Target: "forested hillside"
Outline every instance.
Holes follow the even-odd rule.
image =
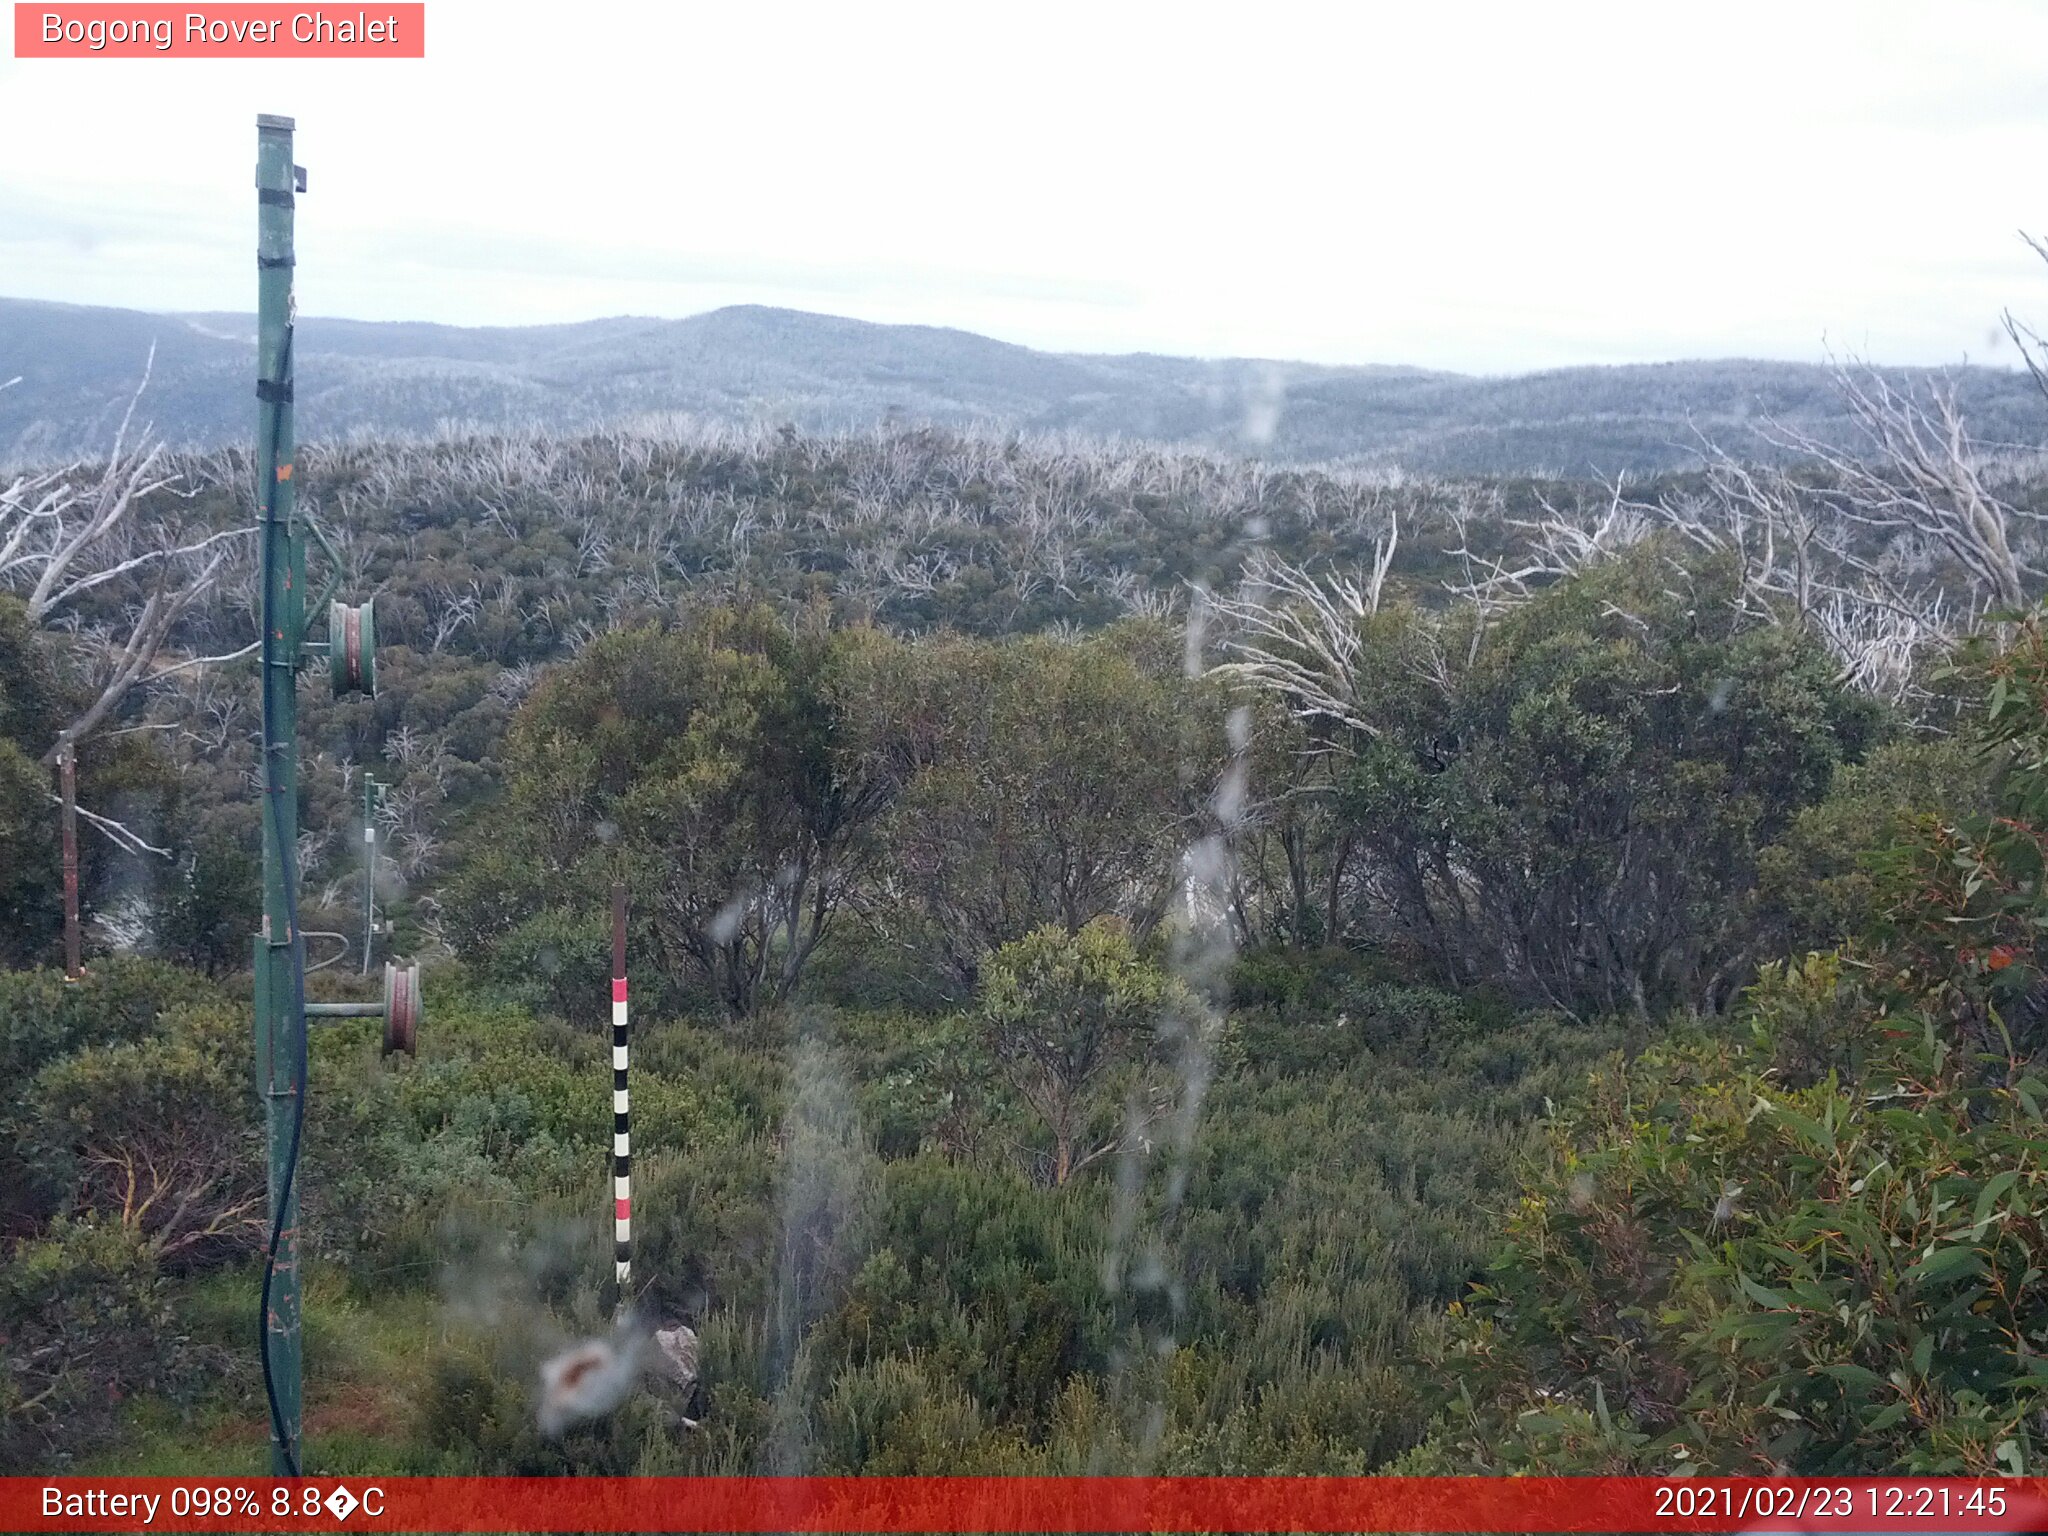
[[[1576,368],[1510,377],[1477,377],[1405,367],[1325,367],[1275,360],[1048,354],[951,329],[874,324],[794,311],[739,306],[681,320],[619,318],[569,325],[488,329],[306,318],[298,328],[301,433],[321,440],[502,430],[560,433],[643,426],[652,418],[687,417],[711,424],[830,432],[919,425],[1132,440],[1259,457],[1282,465],[1331,462],[1418,474],[1641,475],[1690,463],[1704,435],[1743,455],[1784,459],[1783,432],[1857,449],[1862,439],[1823,366],[1738,360]],[[247,439],[254,328],[249,315],[161,315],[0,299],[0,380],[21,379],[0,395],[0,465],[100,452],[154,347],[154,379],[143,410],[170,444],[204,449]],[[2010,369],[1959,367],[1948,375],[1980,440],[2039,446],[2045,439],[2027,376]],[[1894,370],[1893,383],[1927,382],[1926,370]]]
[[[370,1022],[316,1034],[304,1164],[309,1471],[728,1472],[2023,1471],[2039,1465],[2042,956],[2048,661],[2038,604],[2048,480],[1947,398],[1863,375],[1834,409],[1870,441],[1937,446],[1768,467],[1724,453],[1639,481],[1369,474],[909,426],[850,433],[682,428],[314,443],[295,473],[383,640],[377,696],[330,699],[321,667],[301,685],[303,927],[357,933],[362,774],[379,777],[381,955],[420,956],[429,1000],[418,1057],[380,1063]],[[247,462],[231,451],[152,454],[126,437],[112,463],[0,479],[20,517],[0,629],[0,1466],[254,1471],[267,1435],[252,1339],[264,1200],[247,1032],[258,835]],[[610,1338],[609,886],[631,892],[637,1315],[698,1331],[695,1386],[640,1375],[601,1413],[544,1412],[540,1364],[572,1341]],[[60,741],[77,748],[88,975],[65,983],[50,763]],[[354,938],[314,994],[360,995]],[[33,529],[86,531],[82,566]]]

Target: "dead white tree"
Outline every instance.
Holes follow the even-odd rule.
[[[1986,481],[1985,456],[1966,428],[1951,382],[1936,380],[1929,385],[1924,399],[1915,389],[1896,387],[1877,370],[1836,364],[1834,381],[1862,435],[1864,453],[1850,452],[1781,426],[1765,428],[1766,440],[1824,469],[1827,478],[1814,494],[1838,517],[1885,535],[1912,534],[1947,556],[1996,607],[2011,610],[2023,606],[2043,573],[2031,562],[2040,541],[2034,530],[2048,520],[2001,498]]]
[[[502,669],[487,687],[489,694],[509,706],[517,707],[539,680],[540,669],[534,662],[526,661]]]
[[[2048,398],[2048,342],[2037,331],[2016,319],[2008,309],[2003,316],[2004,329],[2015,344],[2028,371],[2044,398]],[[2022,232],[2019,237],[2044,261],[2048,261],[2048,243]]]
[[[158,659],[180,618],[216,585],[251,529],[192,532],[160,509],[147,519],[137,513],[140,503],[177,485],[177,475],[164,470],[162,444],[153,442],[146,427],[129,436],[149,372],[128,403],[106,462],[89,474],[81,464],[17,474],[0,488],[0,586],[20,595],[32,626],[69,632],[91,683],[89,701],[63,726],[42,756],[51,765],[111,717],[138,685],[153,676],[246,654],[252,646],[225,656],[188,658],[165,668]]]
[[[483,608],[483,601],[477,582],[471,582],[471,591],[458,593],[453,587],[443,584],[439,589],[440,597],[435,605],[434,630],[430,651],[438,654],[464,628],[472,624]]]
[[[1334,572],[1321,577],[1261,550],[1248,559],[1243,581],[1235,595],[1210,597],[1212,615],[1230,628],[1228,647],[1234,658],[1211,669],[1211,674],[1278,694],[1298,719],[1332,723],[1370,737],[1379,730],[1364,710],[1358,681],[1365,650],[1364,622],[1378,611],[1399,539],[1398,515],[1390,511],[1386,525],[1376,542],[1372,567],[1354,577]]]
[[[1542,516],[1534,519],[1505,518],[1492,508],[1475,509],[1469,501],[1456,502],[1447,512],[1460,543],[1446,552],[1461,563],[1462,579],[1444,584],[1452,594],[1476,605],[1483,619],[1526,600],[1547,585],[1578,574],[1642,540],[1654,529],[1655,512],[1626,499],[1626,477],[1618,477],[1607,489],[1606,504],[1560,506],[1548,496],[1538,496]],[[1520,544],[1506,555],[1486,555],[1473,550],[1471,532],[1476,523],[1493,519],[1522,536]]]
[[[1561,506],[1544,498],[1540,518],[1498,520],[1521,537],[1503,554],[1481,554],[1472,547],[1473,519],[1454,509],[1463,577],[1446,585],[1477,608],[1474,645],[1492,615],[1655,534],[1675,535],[1686,545],[1731,559],[1740,576],[1733,602],[1745,622],[1802,624],[1835,656],[1842,682],[1897,703],[1911,694],[1925,657],[1950,646],[1993,611],[2017,609],[2042,587],[2043,516],[2001,497],[1993,474],[1997,459],[1971,439],[1950,383],[1936,379],[1922,391],[1900,386],[1875,369],[1837,362],[1833,379],[1861,438],[1848,448],[1775,423],[1760,433],[1790,461],[1777,466],[1743,460],[1701,437],[1701,479],[1648,500],[1633,499],[1617,478],[1600,501]],[[2039,338],[2008,318],[2008,326],[2042,380]]]
[[[157,661],[182,616],[218,582],[249,528],[192,533],[159,505],[154,516],[143,518],[137,507],[170,490],[180,481],[145,425],[129,437],[155,361],[152,345],[140,382],[127,403],[108,456],[95,473],[79,462],[37,472],[21,471],[0,485],[0,589],[18,593],[31,626],[69,635],[68,657],[86,684],[85,701],[58,729],[40,757],[56,774],[59,789],[48,797],[57,808],[64,849],[64,907],[67,971],[77,974],[81,924],[75,826],[81,820],[127,854],[172,855],[120,821],[76,804],[75,779],[79,746],[116,713],[139,685],[158,671],[183,670],[226,658],[194,657],[161,669]]]
[[[1958,602],[1931,573],[1928,539],[1908,529],[1872,536],[1862,522],[1840,514],[1829,493],[1786,469],[1742,462],[1712,443],[1703,443],[1704,484],[1700,492],[1668,496],[1638,509],[1697,548],[1730,556],[1740,569],[1737,611],[1755,623],[1799,623],[1815,633],[1837,662],[1840,682],[1895,704],[1912,695],[1922,659],[1953,644],[1993,604],[1990,592],[1974,591]],[[1857,548],[1859,529],[1872,548]]]

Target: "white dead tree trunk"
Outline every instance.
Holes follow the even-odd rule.
[[[22,596],[32,626],[67,630],[79,640],[94,687],[89,703],[63,727],[42,758],[53,764],[65,742],[75,746],[100,726],[156,667],[157,659],[180,617],[216,584],[248,528],[190,534],[173,519],[160,516],[144,524],[135,513],[140,501],[177,483],[161,466],[163,451],[144,428],[130,441],[134,412],[148,381],[148,369],[131,399],[107,460],[92,479],[83,478],[80,465],[17,475],[0,490],[0,584]],[[224,658],[200,657],[179,662],[180,669]]]
[[[1365,647],[1364,622],[1378,611],[1399,539],[1398,516],[1390,512],[1385,531],[1377,538],[1371,570],[1352,578],[1336,572],[1322,578],[1261,550],[1247,562],[1244,580],[1235,596],[1209,598],[1210,611],[1232,631],[1228,646],[1237,659],[1213,667],[1212,674],[1278,694],[1297,717],[1312,723],[1332,724],[1369,736],[1377,734],[1377,725],[1365,715],[1358,683]],[[1326,739],[1327,729],[1312,732],[1314,739]]]
[[[1735,603],[1744,618],[1763,623],[1797,622],[1813,632],[1836,660],[1841,683],[1896,704],[1911,696],[1922,659],[1953,644],[1993,603],[1992,595],[1978,586],[1959,603],[1927,570],[1928,540],[1909,529],[1873,534],[1867,525],[1840,512],[1829,489],[1818,488],[1788,470],[1743,463],[1711,443],[1703,444],[1704,490],[1640,505],[1640,510],[1699,549],[1730,555],[1740,566],[1741,586]],[[1858,550],[1859,532],[1870,549]]]
[[[57,767],[116,713],[138,684],[162,672],[182,670],[230,657],[194,657],[162,669],[157,661],[180,618],[217,584],[248,529],[191,533],[169,516],[142,521],[136,509],[149,496],[171,489],[178,477],[163,468],[164,452],[145,427],[130,437],[135,411],[150,376],[149,364],[128,404],[106,462],[89,477],[78,464],[37,472],[22,472],[0,485],[0,587],[21,597],[30,625],[71,636],[73,654],[90,682],[86,701],[41,752],[44,764]],[[77,816],[128,852],[166,853],[113,819],[77,807]]]
[[[1458,505],[1448,513],[1460,543],[1447,553],[1461,562],[1463,579],[1445,584],[1449,593],[1475,604],[1483,621],[1502,609],[1523,602],[1554,581],[1574,576],[1637,542],[1655,530],[1654,510],[1627,500],[1624,479],[1617,479],[1608,489],[1607,505],[1596,508],[1561,508],[1548,499],[1539,497],[1544,516],[1536,519],[1501,518],[1502,525],[1523,535],[1520,547],[1507,557],[1482,555],[1472,548],[1471,530],[1478,518],[1470,506]]]
[[[2043,518],[2004,501],[1985,480],[1985,458],[1967,430],[1950,384],[1932,384],[1924,401],[1916,392],[1894,388],[1877,370],[1836,366],[1835,383],[1865,439],[1866,455],[1855,455],[1786,429],[1766,429],[1768,440],[1826,468],[1830,480],[1817,493],[1823,504],[1846,521],[1889,535],[1911,534],[1952,559],[1973,586],[1998,608],[2012,610],[2023,606],[2041,573],[2028,559],[2038,541],[2028,524],[2039,525]]]
[[[2037,331],[2021,322],[2008,309],[2003,316],[2004,329],[2015,344],[2028,371],[2044,398],[2048,398],[2048,342]],[[2048,243],[2022,232],[2021,237],[2036,254],[2048,263]]]
[[[1854,452],[1781,426],[1765,427],[1762,436],[1797,462],[1796,470],[1749,463],[1702,439],[1703,485],[1647,501],[1630,499],[1619,480],[1607,488],[1606,505],[1559,508],[1546,501],[1541,519],[1506,521],[1522,538],[1505,556],[1476,555],[1457,514],[1465,576],[1449,588],[1475,605],[1480,621],[1654,533],[1672,533],[1698,549],[1733,558],[1741,574],[1735,604],[1745,621],[1803,624],[1834,654],[1844,683],[1896,703],[1911,695],[1924,657],[1947,648],[1992,612],[2021,608],[2041,586],[2042,516],[2005,500],[1995,487],[1995,459],[1970,438],[1951,387],[1937,382],[1923,394],[1896,386],[1876,370],[1837,364],[1834,381],[1864,439]],[[2008,318],[2009,327],[2048,393],[2041,340]]]

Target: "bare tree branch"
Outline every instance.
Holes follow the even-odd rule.
[[[135,426],[136,412],[153,370],[153,345],[142,378],[127,404],[107,459],[88,479],[77,465],[17,476],[0,491],[0,584],[22,593],[30,623],[47,628],[66,627],[85,642],[75,650],[87,664],[95,693],[42,755],[53,763],[64,745],[81,742],[113,714],[138,684],[152,677],[226,658],[195,658],[158,670],[154,662],[184,614],[219,581],[249,529],[210,530],[188,538],[174,519],[160,513],[143,523],[136,509],[146,498],[175,489],[180,476],[163,468],[164,448]]]
[[[168,859],[173,857],[172,851],[152,844],[121,822],[92,812],[81,806],[74,806],[75,814],[125,851],[131,853],[151,853]],[[62,805],[61,797],[51,793],[47,798],[52,805]]]
[[[1329,721],[1367,736],[1378,735],[1378,726],[1364,714],[1358,684],[1364,648],[1363,622],[1378,611],[1399,538],[1398,517],[1390,511],[1385,529],[1376,542],[1372,569],[1357,579],[1334,573],[1321,578],[1261,550],[1248,561],[1244,583],[1234,597],[1210,597],[1211,611],[1236,630],[1228,645],[1239,659],[1212,668],[1210,673],[1278,693],[1298,719]]]

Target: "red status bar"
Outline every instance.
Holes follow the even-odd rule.
[[[1702,1478],[1056,1478],[309,1478],[297,1480],[156,1478],[0,1478],[0,1528],[9,1531],[774,1532],[875,1533],[1208,1532],[1923,1532],[2048,1531],[2048,1479],[1718,1479]]]

